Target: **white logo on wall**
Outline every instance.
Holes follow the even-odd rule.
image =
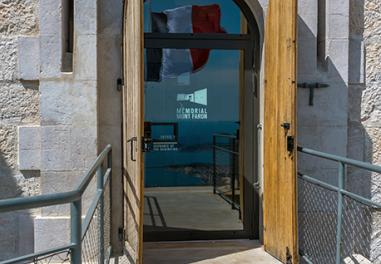
[[[187,94],[178,94],[177,97],[177,101],[180,102],[189,102],[201,105],[206,107],[194,107],[196,108],[190,107],[192,108],[186,107],[181,107],[177,108],[177,119],[189,119],[194,120],[207,119],[207,90],[206,88],[193,92],[195,93]]]

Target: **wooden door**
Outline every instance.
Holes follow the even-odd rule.
[[[269,0],[269,4],[265,32],[265,91],[264,146],[264,192],[263,196],[264,224],[264,242],[265,250],[280,260],[284,263],[298,263],[297,237],[296,170],[296,62],[296,34],[297,12],[297,0]]]
[[[125,1],[124,30],[124,77],[123,100],[123,137],[124,151],[123,155],[124,199],[124,211],[126,248],[128,253],[135,263],[142,263],[143,205],[144,196],[143,163],[141,143],[143,132],[143,87],[144,83],[143,34],[143,1],[139,0],[129,0]]]

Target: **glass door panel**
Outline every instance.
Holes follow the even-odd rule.
[[[242,52],[237,50],[213,50],[147,49],[145,59],[145,133],[150,142],[145,158],[145,238],[160,237],[157,232],[165,232],[167,238],[180,239],[192,238],[199,239],[201,233],[207,231],[222,234],[228,232],[237,234],[244,231],[240,215],[240,197],[242,180],[239,172],[240,94],[242,89],[241,56]],[[204,57],[195,70],[194,63],[194,53]]]

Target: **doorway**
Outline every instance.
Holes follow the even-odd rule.
[[[255,125],[259,115],[258,110],[257,71],[254,58],[256,37],[242,11],[242,1],[221,0],[217,1],[202,1],[174,0],[172,1],[146,1],[144,5],[144,134],[144,229],[144,241],[161,241],[245,238],[258,238],[259,229],[258,218],[258,197],[253,185],[257,180],[257,142]]]

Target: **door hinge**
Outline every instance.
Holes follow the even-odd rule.
[[[124,84],[124,80],[122,78],[118,78],[117,81],[117,91],[122,91],[123,86]]]
[[[119,241],[124,241],[125,237],[125,229],[123,227],[119,227],[118,230],[118,237]]]

